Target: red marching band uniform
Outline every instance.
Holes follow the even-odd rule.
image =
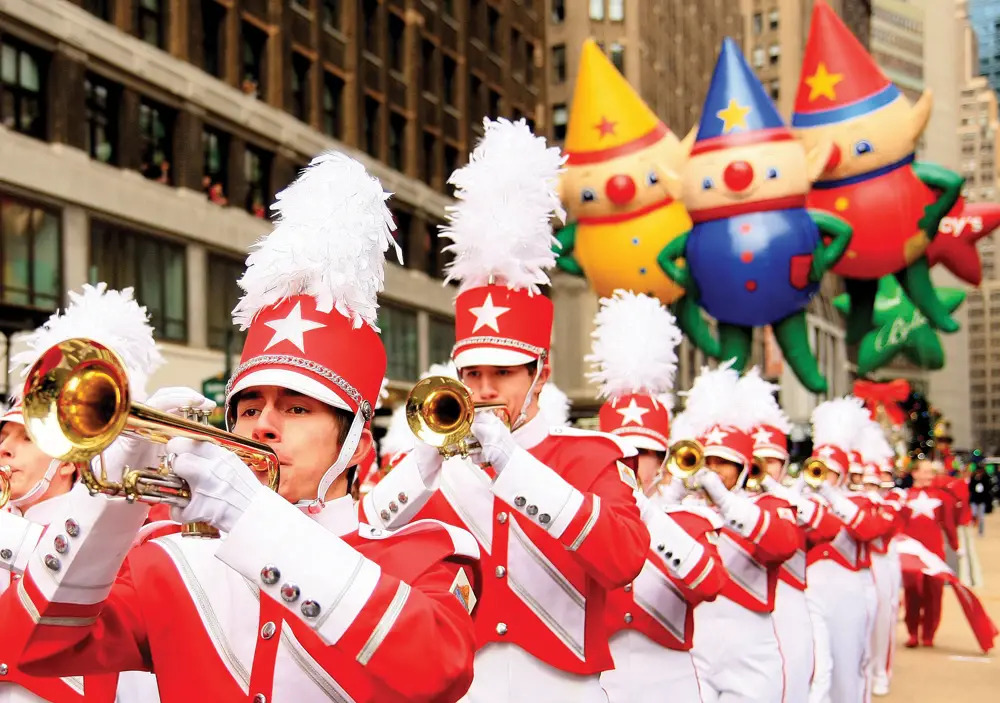
[[[232,523],[224,522],[222,540],[191,540],[172,533],[129,550],[148,508],[116,498],[79,496],[56,518],[29,560],[23,580],[0,601],[6,630],[24,638],[23,667],[34,674],[47,675],[134,670],[155,671],[163,702],[198,700],[245,700],[456,701],[471,682],[475,632],[469,614],[474,604],[478,547],[468,532],[436,522],[418,522],[392,535],[377,527],[360,525],[350,496],[327,500],[329,486],[344,472],[368,424],[386,367],[385,350],[373,325],[385,251],[391,244],[391,217],[381,185],[357,162],[333,151],[318,157],[278,198],[279,222],[250,256],[241,285],[246,293],[234,315],[250,328],[241,361],[227,390],[227,421],[232,425],[240,394],[248,389],[273,387],[312,398],[340,411],[350,426],[335,463],[324,473],[314,500],[294,505],[264,487],[232,453],[200,442],[185,459],[251,497]],[[197,496],[200,478],[191,471],[185,476]],[[185,456],[174,458],[177,472]]]
[[[629,486],[619,472],[619,462],[629,452],[608,435],[562,427],[550,427],[533,400],[548,366],[554,306],[536,287],[549,281],[544,270],[554,264],[551,212],[560,210],[554,188],[563,157],[530,132],[523,120],[516,122],[485,120],[486,134],[473,152],[469,164],[453,174],[457,201],[443,234],[454,240],[449,276],[462,282],[456,302],[456,341],[453,358],[457,368],[528,368],[534,379],[521,408],[511,414],[512,433],[497,429],[505,466],[482,466],[460,456],[436,465],[421,442],[362,500],[361,511],[373,525],[394,529],[418,517],[431,517],[467,528],[480,542],[483,586],[476,612],[475,679],[466,701],[522,701],[530,697],[558,701],[605,701],[598,674],[612,667],[605,618],[608,592],[632,582],[641,570],[650,539]],[[472,433],[494,419],[479,415]]]
[[[690,651],[694,643],[694,608],[701,602],[714,600],[728,578],[716,549],[721,520],[712,510],[664,504],[657,490],[661,467],[651,477],[646,469],[637,472],[636,497],[651,538],[643,569],[633,582],[611,593],[608,600],[607,625],[615,668],[602,674],[601,682],[612,703],[655,703],[668,691],[675,700],[701,701],[700,684]],[[597,317],[592,352],[587,358],[596,370],[589,376],[599,383],[605,402],[599,412],[600,428],[647,455],[650,464],[668,453],[670,428],[668,404],[677,364],[676,347],[682,339],[674,317],[659,301],[648,296],[619,290],[610,298],[602,299]]]

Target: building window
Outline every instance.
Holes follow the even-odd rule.
[[[0,44],[0,119],[6,128],[37,138],[44,138],[46,133],[44,114],[44,71],[45,63],[43,55],[40,51],[12,40],[8,37],[3,37]]]
[[[430,185],[434,185],[435,177],[437,171],[436,164],[437,138],[432,132],[424,132],[423,137],[423,163],[422,180]]]
[[[769,21],[769,30],[777,30],[779,26],[779,16],[780,14],[778,9],[772,9],[769,13],[768,19]]]
[[[523,37],[517,29],[511,28],[509,44],[510,60],[511,71],[516,75],[524,76],[524,64]]]
[[[223,38],[225,34],[226,18],[227,9],[223,6],[214,1],[202,2],[202,53],[203,67],[206,72],[217,77],[223,77],[223,65],[224,59],[222,55]]]
[[[321,0],[321,13],[323,25],[330,28],[339,29],[341,25],[341,16],[342,18],[341,8],[342,0]]]
[[[451,358],[455,340],[454,322],[449,319],[430,316],[428,330],[428,355],[430,363],[443,363]]]
[[[412,213],[397,206],[391,211],[396,225],[393,236],[402,253],[402,259],[405,264],[409,262],[410,235],[413,225],[413,217]]]
[[[762,13],[757,12],[752,15],[752,30],[754,35],[760,34],[762,30],[763,24],[763,20]]]
[[[147,308],[155,336],[159,339],[182,342],[187,340],[186,317],[186,270],[185,247],[163,239],[98,220],[92,220],[90,242],[91,261],[90,282],[105,281],[112,288],[134,287],[136,299]]]
[[[8,196],[0,196],[0,257],[2,264],[0,271],[0,296],[5,303],[29,306],[52,310],[60,304],[62,292],[61,267],[61,241],[60,218],[58,213]]]
[[[449,179],[452,173],[459,168],[459,159],[460,153],[459,149],[447,143],[444,150],[444,165],[446,176]]]
[[[566,0],[552,0],[552,13],[550,16],[552,19],[552,24],[561,24],[566,21]]]
[[[457,73],[458,69],[457,62],[449,56],[445,55],[443,58],[443,96],[446,104],[452,106],[457,106],[458,99],[457,90]]]
[[[83,6],[85,10],[99,18],[109,22],[113,20],[113,0],[85,0]]]
[[[608,0],[608,20],[613,21],[620,22],[624,20],[625,8],[625,4],[624,0]]]
[[[227,134],[209,127],[204,127],[202,133],[203,159],[203,167],[202,186],[207,198],[212,202],[222,206],[229,205],[226,190],[228,179],[229,139]]]
[[[138,0],[135,11],[137,36],[144,41],[159,48],[163,48],[165,33],[165,10],[166,2],[162,0]]]
[[[405,32],[406,26],[403,18],[396,14],[390,12],[388,24],[389,40],[387,50],[390,69],[399,73],[404,72],[404,62]]]
[[[382,332],[381,336],[387,353],[387,366],[386,375],[393,380],[409,381],[416,380],[419,374],[417,353],[418,343],[417,316],[415,311],[386,302],[381,302],[378,312],[378,324]]]
[[[243,293],[237,284],[245,269],[244,260],[210,252],[207,264],[208,269],[206,306],[208,319],[207,342],[209,348],[225,351],[236,355],[242,348],[246,333],[232,323],[231,314]]]
[[[366,152],[373,156],[378,157],[380,153],[380,142],[381,133],[380,129],[381,111],[381,105],[378,100],[370,96],[366,96],[364,102],[364,147]]]
[[[605,0],[589,0],[589,16],[591,20],[604,20],[604,10]]]
[[[617,42],[611,44],[610,49],[610,57],[613,64],[618,70],[620,73],[624,74],[624,46]]]
[[[487,13],[488,46],[490,51],[497,54],[501,54],[500,16],[499,11],[491,6],[487,6]]]
[[[246,211],[259,218],[266,218],[268,200],[271,196],[270,183],[271,155],[265,151],[248,145],[245,152],[244,161],[244,173],[247,189],[245,204]]]
[[[498,118],[501,114],[501,97],[498,92],[491,90],[489,92],[489,100],[488,115],[494,119]]]
[[[364,49],[377,56],[381,54],[380,29],[378,22],[378,16],[379,6],[377,0],[364,0],[362,7],[362,18],[364,31],[365,41]]]
[[[752,54],[752,60],[754,68],[762,68],[765,63],[765,52],[763,48],[759,47],[754,47]]]
[[[309,77],[311,66],[311,62],[307,57],[293,52],[292,59],[291,94],[292,100],[292,114],[301,121],[308,122]]]
[[[776,65],[779,63],[780,55],[780,48],[778,44],[772,44],[769,49],[769,61],[770,65]]]
[[[172,184],[170,156],[172,152],[173,123],[174,115],[169,109],[143,97],[140,102],[139,122],[141,159],[140,170],[145,177],[166,184]]]
[[[323,130],[327,135],[337,138],[342,137],[342,100],[344,88],[344,80],[335,74],[326,72],[323,90]]]
[[[430,41],[424,38],[421,43],[422,71],[422,90],[427,93],[436,94],[437,84],[436,57],[436,46]]]
[[[87,128],[85,135],[85,148],[92,158],[105,163],[117,164],[117,135],[119,90],[117,86],[93,74],[87,74],[84,81]]]
[[[264,91],[264,66],[267,37],[267,33],[245,20],[242,24],[242,90],[245,94],[260,98]]]
[[[530,90],[535,80],[535,47],[534,42],[526,41],[524,46],[525,60],[525,84]]]
[[[407,120],[405,116],[394,111],[390,113],[389,126],[388,162],[389,166],[401,172],[405,170],[405,153]]]
[[[566,104],[558,104],[553,106],[552,119],[554,129],[553,138],[558,141],[565,140],[568,123],[568,110]]]
[[[560,84],[566,81],[568,72],[567,69],[566,48],[565,44],[558,44],[551,47],[551,61],[553,76],[553,83]]]

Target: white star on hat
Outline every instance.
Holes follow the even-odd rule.
[[[482,305],[477,307],[472,307],[468,310],[476,317],[476,321],[471,332],[475,332],[482,327],[488,327],[499,333],[498,318],[510,310],[508,307],[494,306],[492,299],[492,294],[488,293]]]
[[[643,416],[651,411],[636,404],[636,398],[632,398],[628,406],[616,410],[622,417],[622,425],[635,424],[642,426],[644,425]]]
[[[290,341],[304,354],[304,333],[309,331],[326,327],[323,323],[303,318],[301,312],[301,302],[297,302],[293,309],[285,318],[266,322],[265,325],[273,329],[275,333],[265,348],[266,350],[282,341]]]
[[[917,497],[908,501],[907,505],[911,508],[913,516],[919,515],[933,520],[935,517],[934,511],[943,503],[940,499],[930,497],[925,491],[921,490]]]
[[[773,443],[771,432],[761,427],[754,433],[753,437],[755,445],[765,445]]]
[[[830,445],[825,446],[818,452],[821,457],[828,459],[830,459],[834,457],[837,451]]]
[[[722,445],[724,441],[725,437],[727,437],[729,433],[725,431],[720,427],[716,426],[711,429],[712,430],[705,435],[706,444],[711,445]]]

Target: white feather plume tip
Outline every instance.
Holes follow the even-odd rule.
[[[540,412],[550,426],[568,426],[569,422],[571,403],[567,395],[563,392],[553,383],[549,382],[544,385],[540,393],[538,402]]]
[[[109,290],[105,282],[94,285],[84,284],[80,292],[68,291],[70,303],[64,311],[55,313],[42,325],[24,338],[26,348],[13,356],[11,362],[16,378],[23,378],[34,363],[52,346],[72,338],[83,337],[91,339],[109,348],[119,355],[125,366],[129,380],[131,397],[140,402],[146,399],[146,381],[165,361],[156,345],[146,309],[135,301],[132,288]]]
[[[895,457],[895,453],[888,441],[882,428],[878,423],[870,420],[862,428],[858,435],[858,441],[855,449],[859,451],[865,463],[879,463]]]
[[[435,363],[430,365],[427,370],[420,377],[421,380],[433,376],[444,376],[458,380],[458,372],[454,362],[450,361],[442,363]]]
[[[292,184],[279,193],[272,208],[275,212],[275,225],[271,232],[255,244],[247,260],[247,270],[238,283],[245,292],[233,312],[233,322],[246,330],[260,310],[296,295],[309,295],[315,298],[319,312],[336,310],[353,321],[356,327],[364,323],[376,328],[377,294],[384,288],[384,252],[393,247],[401,264],[401,251],[391,235],[395,226],[386,202],[390,196],[361,163],[339,152],[330,151],[317,156]]]
[[[447,281],[459,280],[462,290],[487,284],[492,280],[513,289],[526,289],[538,294],[540,286],[550,283],[546,270],[555,265],[554,247],[559,244],[552,234],[551,218],[556,215],[561,221],[566,218],[557,193],[558,179],[565,159],[558,147],[548,147],[544,138],[534,136],[524,119],[513,122],[503,118],[493,121],[486,118],[484,122],[485,133],[471,154],[469,163],[454,172],[448,181],[456,186],[456,204],[449,208],[449,222],[441,229],[440,236],[452,240],[445,250],[453,253],[455,258],[447,267]]]
[[[755,426],[747,400],[738,392],[739,374],[732,366],[733,362],[729,361],[714,369],[704,367],[694,381],[691,389],[682,395],[686,396],[684,412],[686,422],[690,431],[700,435],[716,425],[731,426],[748,433]]]
[[[662,394],[673,389],[678,360],[676,349],[682,340],[682,334],[677,326],[675,317],[656,298],[623,290],[616,290],[611,298],[601,298],[599,311],[596,315],[591,353],[585,359],[595,367],[587,378],[598,383],[602,397],[611,400],[632,393]]]
[[[851,451],[854,447],[859,432],[869,420],[869,415],[861,399],[851,396],[824,401],[816,407],[811,414],[812,440],[814,446],[831,445],[838,447],[844,451]]]
[[[792,430],[792,424],[776,400],[774,393],[779,390],[779,386],[762,378],[758,367],[753,367],[740,379],[738,387],[740,395],[744,398],[743,403],[749,410],[752,415],[753,425],[771,425],[787,435]]]

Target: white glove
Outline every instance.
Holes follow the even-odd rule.
[[[427,488],[436,489],[439,482],[443,464],[443,459],[439,449],[421,441],[417,441],[411,453],[422,481]]]
[[[762,486],[766,489],[768,493],[794,504],[795,500],[791,490],[786,487],[769,475],[765,475],[762,481]]]
[[[511,457],[519,447],[508,428],[499,417],[489,412],[481,412],[476,415],[471,427],[472,434],[481,443],[481,448],[471,453],[470,457],[477,463],[489,463],[498,474],[506,467]]]
[[[123,434],[114,441],[104,452],[104,464],[109,480],[120,483],[125,466],[136,469],[157,467],[165,451],[161,445],[131,435]],[[210,411],[216,407],[216,403],[187,387],[165,387],[158,390],[146,400],[145,405],[156,410],[180,416],[179,409],[187,407]],[[97,477],[101,475],[100,457],[96,457],[92,462],[92,469]]]
[[[190,502],[184,508],[172,507],[170,513],[173,520],[184,523],[207,522],[224,532],[229,532],[257,495],[268,489],[259,482],[252,471],[235,454],[214,444],[182,438],[174,438],[166,444],[167,453],[175,455],[172,462],[172,472],[189,483],[191,494]]]
[[[659,490],[659,497],[663,504],[668,505],[680,504],[688,492],[683,480],[674,476],[667,485]]]
[[[736,531],[745,538],[752,533],[760,518],[760,509],[754,503],[744,496],[735,494],[726,488],[720,476],[707,468],[703,468],[696,473],[694,478],[698,485],[702,487],[719,509],[728,526]]]
[[[849,499],[841,493],[839,489],[825,482],[819,489],[820,495],[828,501],[835,515],[844,522],[850,524],[855,518],[861,509]]]

